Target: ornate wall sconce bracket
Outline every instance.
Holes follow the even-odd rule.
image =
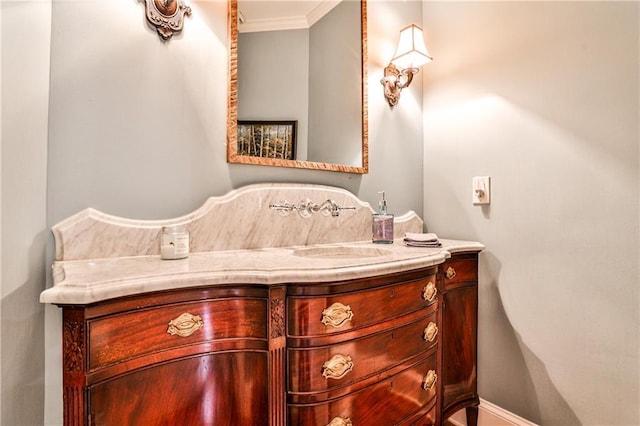
[[[145,0],[146,16],[150,24],[156,27],[158,33],[164,41],[170,39],[173,34],[182,30],[185,15],[191,15],[191,8],[185,5],[182,0]]]

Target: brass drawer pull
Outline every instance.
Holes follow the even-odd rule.
[[[323,365],[323,369],[322,376],[327,379],[339,379],[345,376],[348,372],[352,370],[354,365],[350,356],[346,356],[341,354],[335,354],[330,360],[326,361]]]
[[[436,299],[435,298],[437,294],[437,290],[436,286],[433,281],[429,281],[427,285],[424,287],[423,292],[423,299],[427,301],[431,302]]]
[[[327,426],[353,426],[353,424],[349,417],[345,417],[340,416],[332,419],[331,422],[326,425]]]
[[[345,305],[337,302],[322,311],[322,318],[321,322],[325,325],[330,325],[336,328],[341,326],[350,321],[353,317],[353,313],[349,305]]]
[[[438,333],[438,329],[437,325],[433,322],[430,322],[424,330],[424,336],[423,334],[424,339],[428,342],[433,342],[435,339]]]
[[[187,337],[191,335],[201,328],[203,328],[204,324],[200,316],[187,313],[183,313],[178,317],[170,321],[168,327],[167,333],[171,335],[177,335],[181,337]]]
[[[451,267],[448,267],[445,273],[445,277],[450,280],[454,278],[456,276],[456,272],[454,268],[450,266]]]
[[[429,370],[423,380],[422,385],[423,390],[428,391],[429,391],[434,388],[435,385],[437,381],[437,376],[434,370]]]

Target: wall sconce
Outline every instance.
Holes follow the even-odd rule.
[[[384,70],[384,78],[380,81],[384,87],[384,94],[387,99],[390,106],[396,105],[399,99],[401,90],[409,86],[412,81],[414,75],[419,72],[419,67],[431,61],[432,60],[426,48],[422,29],[414,24],[412,24],[400,31],[400,36],[397,48],[395,53],[389,64]]]

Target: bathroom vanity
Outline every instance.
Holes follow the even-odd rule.
[[[212,199],[193,214],[166,221],[135,221],[109,216],[93,210],[85,210],[53,227],[57,248],[53,287],[42,292],[41,301],[62,307],[64,424],[69,425],[177,424],[186,425],[408,425],[440,424],[458,409],[466,408],[470,425],[477,421],[476,350],[478,252],[484,248],[480,243],[444,240],[439,248],[405,247],[400,239],[385,246],[370,243],[372,209],[349,192],[336,188],[312,185],[252,185]],[[191,254],[187,259],[160,260],[159,245],[162,226],[183,225],[191,235]],[[303,214],[298,210],[270,208],[308,199],[319,203],[331,199],[339,215]],[[411,212],[395,219],[395,236],[422,231],[422,220]]]

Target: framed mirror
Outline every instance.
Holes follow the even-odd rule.
[[[368,172],[367,44],[366,0],[318,0],[313,10],[304,18],[262,17],[264,13],[295,8],[297,2],[264,0],[229,0],[228,17],[229,29],[229,73],[227,127],[227,162],[333,171],[364,174]],[[310,0],[299,0],[300,4],[309,7]]]

